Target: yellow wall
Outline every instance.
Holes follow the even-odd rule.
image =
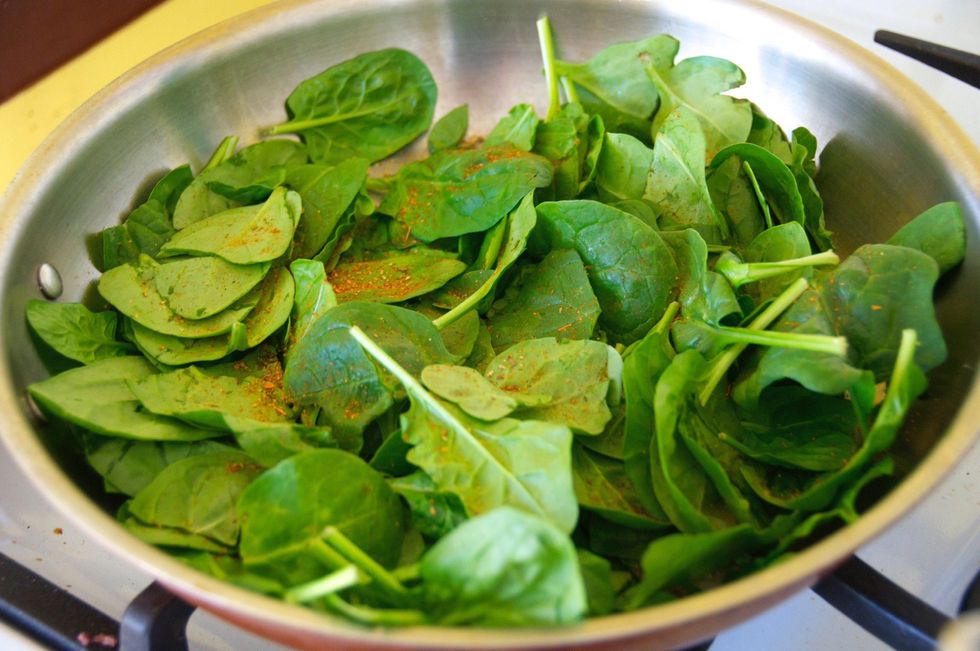
[[[67,115],[100,89],[138,63],[174,43],[226,18],[268,3],[270,0],[168,0],[4,103],[0,107],[0,193],[5,190],[14,174],[28,156]]]

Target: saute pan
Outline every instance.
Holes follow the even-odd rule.
[[[187,600],[274,640],[307,648],[657,648],[695,642],[747,618],[811,584],[897,520],[936,485],[975,440],[980,424],[980,388],[976,371],[980,354],[980,312],[976,304],[980,273],[980,155],[939,106],[883,62],[844,39],[790,15],[755,4],[714,1],[582,0],[531,2],[524,0],[321,0],[275,4],[207,30],[150,59],[102,91],[65,121],[24,166],[0,205],[0,432],[12,455],[52,503],[124,561],[140,567]],[[969,246],[965,263],[939,285],[938,313],[950,350],[949,360],[932,374],[930,389],[911,414],[895,448],[904,479],[856,522],[780,564],[736,582],[672,603],[559,629],[474,631],[420,627],[403,630],[370,630],[254,594],[197,573],[126,533],[78,483],[78,462],[58,453],[54,431],[32,416],[24,398],[24,386],[47,375],[31,343],[23,315],[26,301],[40,296],[36,270],[46,262],[61,274],[65,300],[81,300],[97,276],[84,245],[93,234],[118,221],[164,169],[189,161],[199,167],[222,137],[238,133],[245,143],[257,137],[258,128],[281,120],[283,99],[297,82],[359,52],[395,46],[413,51],[429,64],[439,85],[438,115],[465,101],[471,106],[471,133],[485,132],[516,101],[547,102],[533,22],[543,11],[551,16],[564,58],[583,59],[610,43],[667,31],[681,40],[681,57],[704,54],[726,57],[743,67],[750,82],[736,93],[753,99],[785,129],[806,124],[822,143],[818,181],[838,250],[845,253],[864,241],[882,241],[914,215],[940,201],[959,200],[967,217]]]

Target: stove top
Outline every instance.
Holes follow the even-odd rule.
[[[964,593],[980,567],[980,492],[976,483],[980,470],[980,445],[975,446],[932,494],[894,527],[857,553],[867,564],[949,617],[956,613]],[[149,576],[115,558],[48,505],[4,451],[0,449],[0,552],[117,621],[131,601],[152,582]],[[875,29],[887,29],[967,50],[976,49],[980,25],[980,3],[960,1],[875,0],[862,3],[826,0],[818,4],[802,0],[783,0],[768,3],[783,7],[842,33],[888,61],[929,92],[960,123],[974,142],[980,144],[980,122],[977,118],[978,90],[874,44],[872,39]],[[711,651],[732,651],[746,649],[796,649],[802,651],[890,648],[811,591],[804,591],[769,611],[718,636],[710,646]],[[187,631],[191,650],[258,649],[273,651],[283,648],[238,629],[198,610],[191,617]],[[45,648],[16,630],[0,623],[0,649],[20,650]],[[235,12],[235,2],[217,2],[230,14]],[[96,649],[94,636],[102,631],[91,631],[90,639]]]

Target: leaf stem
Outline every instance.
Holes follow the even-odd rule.
[[[284,599],[289,602],[296,603],[307,603],[356,585],[365,583],[367,579],[354,565],[349,565],[323,577],[292,588],[285,592]]]
[[[336,551],[343,555],[363,572],[374,580],[385,589],[399,596],[403,596],[408,592],[403,584],[375,560],[367,554],[335,527],[329,526],[322,532],[322,539]]]
[[[799,278],[788,287],[749,324],[748,329],[757,330],[765,329],[808,289],[809,285],[805,278]],[[731,366],[748,345],[744,343],[737,343],[723,352],[713,361],[704,385],[698,395],[700,404],[705,405],[716,387]]]
[[[568,102],[573,103],[580,103],[580,99],[576,90],[574,82],[567,77],[563,76],[560,78],[561,86],[565,93]]]
[[[354,621],[374,626],[409,626],[423,624],[426,620],[425,615],[422,611],[411,609],[378,609],[352,605],[335,594],[324,595],[324,599],[328,606],[336,611]]]
[[[743,161],[743,168],[746,174],[749,178],[754,190],[755,195],[764,215],[767,230],[773,227],[773,222],[768,204],[763,194],[757,179],[751,166],[748,161]]]
[[[827,265],[834,265],[839,263],[839,257],[832,249],[819,253],[781,261],[746,263],[738,262],[734,255],[722,255],[714,269],[723,275],[735,289],[748,283],[771,278],[800,268]]]
[[[847,355],[848,346],[846,337],[825,335],[792,333],[725,326],[713,326],[712,330],[722,333],[722,339],[736,343],[742,343],[795,349],[830,354],[842,357]]]
[[[536,23],[544,67],[546,82],[548,89],[549,103],[546,121],[550,121],[558,115],[560,108],[560,100],[558,80],[555,68],[555,55],[553,37],[549,18],[545,14]]]
[[[201,172],[211,169],[215,167],[234,155],[239,139],[237,136],[226,136],[219,144],[204,167]]]

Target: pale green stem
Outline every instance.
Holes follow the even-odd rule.
[[[239,139],[237,136],[228,136],[221,141],[207,163],[201,171],[205,171],[215,167],[234,155]]]
[[[759,330],[764,329],[777,319],[797,298],[805,292],[809,285],[806,279],[800,277],[785,290],[749,324],[748,329]],[[720,354],[712,364],[710,372],[703,387],[699,393],[699,400],[702,405],[706,404],[718,383],[723,379],[728,370],[748,344],[735,344]]]
[[[409,626],[422,624],[426,621],[424,613],[418,610],[377,609],[361,606],[355,606],[345,601],[336,594],[329,594],[324,597],[325,602],[336,611],[352,620],[365,624],[376,626]]]
[[[284,595],[285,600],[294,603],[306,603],[340,591],[366,582],[367,578],[352,564],[342,569],[315,580],[290,589]]]
[[[722,333],[725,340],[733,342],[795,349],[830,354],[842,357],[847,355],[848,346],[846,337],[812,334],[802,334],[778,332],[723,326],[716,326],[715,330]]]
[[[766,225],[767,228],[772,228],[773,224],[771,214],[766,200],[762,192],[756,177],[752,168],[748,161],[743,161],[743,168],[749,178],[754,190],[758,202],[763,211]]]
[[[544,67],[546,82],[548,89],[549,103],[546,121],[550,121],[559,114],[560,107],[560,98],[558,80],[555,68],[555,58],[554,45],[550,21],[547,16],[542,16],[536,23]]]
[[[329,525],[324,531],[322,535],[323,540],[381,586],[399,595],[404,595],[407,591],[400,581],[396,578],[337,529]]]

